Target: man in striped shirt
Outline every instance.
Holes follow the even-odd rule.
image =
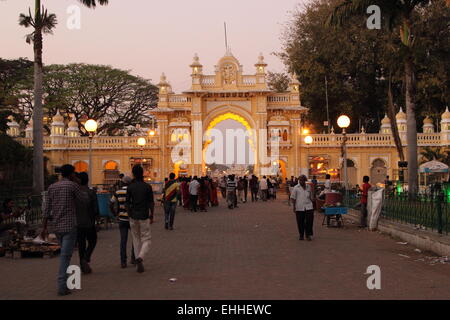
[[[132,178],[128,176],[122,177],[121,183],[122,187],[116,191],[111,200],[112,211],[115,212],[118,220],[120,233],[120,253],[121,267],[126,269],[127,265],[127,247],[128,237],[130,226],[128,214],[126,208],[126,197],[127,189],[128,185],[132,182]],[[135,258],[133,245],[132,244],[131,264],[135,264]]]
[[[235,176],[233,175],[229,175],[227,183],[227,199],[228,207],[229,209],[233,209],[237,207],[237,197],[236,195],[237,183],[235,180]]]
[[[173,230],[173,227],[178,198],[179,197],[180,185],[175,178],[175,173],[170,173],[169,180],[164,187],[163,196],[165,215],[165,229]]]

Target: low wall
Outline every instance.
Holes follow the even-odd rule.
[[[383,218],[381,218],[378,224],[378,230],[383,233],[402,240],[424,251],[431,251],[438,255],[450,257],[450,236],[445,235],[441,235],[437,233],[425,230],[416,229],[411,225],[397,223]],[[360,212],[355,210],[350,210],[348,217],[359,224],[360,221]]]

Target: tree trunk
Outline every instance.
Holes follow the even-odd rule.
[[[42,41],[42,29],[35,29],[34,42],[34,97],[33,120],[33,195],[40,195],[44,190],[44,167],[43,144],[43,111],[42,107],[43,85]],[[40,7],[40,0],[35,0],[35,19],[40,19],[41,12]]]
[[[391,85],[391,80],[392,78],[390,74],[389,78],[388,95],[388,117],[390,121],[391,129],[394,141],[400,161],[404,161],[405,160],[402,143],[401,140],[399,133],[395,115],[396,115],[396,112],[393,100]]]
[[[408,171],[408,192],[412,195],[416,194],[418,190],[418,162],[417,139],[417,128],[415,110],[415,91],[416,87],[414,71],[414,64],[412,56],[408,55],[405,62],[405,72],[406,94],[406,100],[405,98],[407,113],[407,149]]]

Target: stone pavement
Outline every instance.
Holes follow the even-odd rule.
[[[164,231],[161,207],[157,210],[155,223],[152,227],[152,250],[145,263],[146,273],[138,274],[132,266],[125,269],[119,268],[119,232],[117,227],[99,232],[99,241],[91,263],[94,273],[82,277],[82,289],[67,297],[59,298],[55,295],[58,258],[47,259],[31,258],[16,260],[0,257],[0,299],[186,299],[287,299],[450,299],[450,264],[432,264],[431,253],[419,253],[408,245],[402,245],[387,236],[358,229],[355,225],[348,223],[344,229],[321,227],[322,215],[315,214],[315,239],[311,242],[299,241],[296,228],[295,217],[284,200],[277,201],[241,204],[239,209],[228,210],[222,201],[220,208],[212,208],[206,213],[191,213],[178,208],[174,231]],[[369,265],[381,266],[381,290],[367,290],[365,271]],[[75,254],[72,263],[79,263]],[[176,278],[177,282],[170,282],[169,278]]]

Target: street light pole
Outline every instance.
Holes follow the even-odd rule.
[[[349,117],[345,115],[341,115],[338,119],[337,121],[340,128],[342,128],[343,132],[343,140],[342,145],[343,151],[342,149],[343,156],[344,178],[345,198],[347,198],[348,194],[348,185],[347,164],[347,148],[346,144],[347,140],[346,130],[350,125],[350,119]]]
[[[313,139],[311,136],[307,136],[306,138],[305,136],[305,143],[307,146],[306,158],[307,166],[307,178],[309,179],[310,174],[309,173],[310,168],[309,157],[309,150],[311,143],[312,145]]]
[[[89,132],[89,165],[88,169],[89,179],[89,188],[93,187],[92,186],[92,147],[93,133]]]
[[[343,128],[343,152],[344,170],[344,179],[345,193],[347,196],[348,184],[348,179],[347,162],[347,146],[346,141],[347,143],[347,137],[345,128]]]
[[[146,142],[146,138],[142,137],[137,140],[137,144],[140,146],[141,160],[141,165],[143,166],[144,159],[143,158],[143,153],[144,145],[145,147],[147,140]]]
[[[92,174],[92,169],[93,165],[92,160],[92,142],[95,132],[97,131],[98,125],[96,121],[92,119],[90,119],[84,124],[85,128],[89,135],[89,165],[88,169],[89,179],[89,187],[92,187],[92,183],[93,179]]]

